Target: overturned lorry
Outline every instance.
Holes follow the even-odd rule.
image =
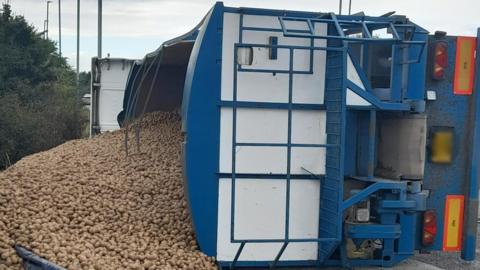
[[[373,17],[362,14],[338,15],[327,13],[226,7],[218,2],[195,29],[185,35],[166,42],[133,68],[128,81],[121,121],[123,125],[149,111],[164,110],[180,110],[183,119],[184,143],[184,174],[191,213],[198,243],[203,252],[216,258],[221,267],[250,266],[339,266],[350,267],[368,265],[391,266],[408,258],[418,251],[461,251],[465,260],[474,260],[478,201],[478,160],[480,137],[479,59],[473,58],[478,46],[478,37],[455,37],[437,31],[434,36],[404,16],[392,15]]]

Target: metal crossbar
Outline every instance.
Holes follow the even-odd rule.
[[[402,64],[412,64],[419,63],[426,45],[426,41],[420,41],[412,40],[414,35],[420,33],[425,34],[425,31],[412,24],[400,24],[389,21],[382,22],[376,21],[367,21],[361,20],[355,21],[343,20],[339,20],[334,13],[330,13],[330,18],[314,18],[294,17],[278,16],[283,35],[286,37],[291,37],[317,39],[326,39],[335,40],[335,39],[353,42],[372,43],[389,43],[393,45],[419,46],[420,50],[416,58],[402,62]],[[338,35],[315,35],[315,23],[325,23],[334,26]],[[390,29],[392,36],[392,38],[373,37],[371,31],[381,29],[383,28]],[[287,21],[301,22],[305,22],[307,26],[308,30],[289,29],[286,25]],[[413,29],[410,31],[411,35],[408,40],[401,37],[399,33],[406,33],[407,29]],[[361,31],[362,37],[349,36],[352,34],[360,33]]]
[[[395,24],[391,22],[359,21],[339,20],[334,13],[330,14],[331,19],[317,18],[291,17],[278,16],[283,34],[287,37],[312,38],[317,39],[337,39],[349,41],[376,42],[384,42],[393,41],[402,44],[411,44],[424,45],[425,41],[415,41],[402,39],[397,28],[413,28],[412,34],[419,33],[425,33],[425,31],[419,29],[414,24]],[[316,35],[314,24],[321,23],[333,24],[337,31],[337,35]],[[372,37],[370,31],[381,29],[383,28],[389,28],[392,32],[392,38],[382,38]],[[288,29],[285,22],[289,22],[287,21],[305,22],[309,30]],[[342,27],[343,25],[347,30],[353,26],[359,28],[365,37],[348,37]]]

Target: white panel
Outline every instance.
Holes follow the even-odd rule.
[[[222,62],[221,85],[221,100],[232,100],[233,94],[233,88],[234,54],[234,44],[238,42],[239,30],[239,14],[230,13],[224,12],[223,32],[222,51]]]
[[[289,234],[290,238],[318,238],[319,211],[320,180],[290,180],[290,219]]]
[[[288,102],[288,74],[282,74],[278,73],[274,75],[271,73],[261,73],[243,72],[239,72],[237,80],[238,83],[237,88],[237,101],[276,102],[284,103]],[[233,86],[229,88],[233,90]]]
[[[293,55],[293,70],[296,71],[310,71],[310,63],[311,53],[313,53],[313,51],[307,50],[294,50]],[[310,45],[305,45],[308,46]]]
[[[292,236],[311,237],[315,237],[318,229],[318,218],[319,192],[318,181],[302,180],[291,180],[291,205],[290,210],[292,217],[290,225]],[[217,237],[217,260],[222,261],[232,261],[238,249],[240,244],[230,242],[231,179],[220,179],[219,186],[218,218]],[[258,261],[274,260],[283,243],[251,243],[245,245],[239,260]],[[287,247],[280,260],[284,261],[289,260],[315,260],[317,257],[317,243],[291,243]],[[251,179],[248,184],[249,189],[261,186],[265,187],[264,181],[271,182],[285,182],[281,180]],[[269,206],[271,211],[279,215],[283,215],[279,211],[280,206],[285,204],[285,197],[277,202],[276,198],[269,198],[278,204],[272,205],[268,203],[262,206]],[[272,226],[279,234],[281,229],[278,224],[273,224],[273,221],[277,222],[277,220],[269,220],[265,219],[265,223]],[[241,198],[236,195],[237,200],[237,204],[242,203],[237,199],[249,201],[249,197]],[[266,191],[265,196],[277,195],[276,192]],[[255,223],[259,216],[255,216],[249,221]],[[251,213],[241,211],[246,217],[251,216]],[[238,186],[236,183],[236,194],[238,190]],[[257,197],[261,200],[261,195],[260,193]],[[283,192],[286,190],[281,188]],[[267,211],[264,207],[263,211]]]
[[[352,89],[347,88],[346,99],[346,101],[347,105],[360,106],[370,106],[371,104],[360,96],[351,90]]]
[[[365,88],[351,59],[350,55],[348,55],[347,60],[347,76],[348,80],[349,80],[364,90],[365,90]]]
[[[275,102],[288,102],[288,74],[238,72],[237,83],[237,100],[242,101]],[[293,103],[302,103],[323,104],[325,77],[325,67],[326,55],[325,51],[314,51],[314,57],[313,68],[314,74],[295,74],[293,81]],[[233,57],[234,43],[238,42],[239,14],[225,13],[224,20],[224,28],[222,56],[222,87],[221,96],[222,100],[232,100],[233,94]],[[243,68],[279,69],[288,70],[289,50],[278,49],[278,60],[272,60],[268,59],[268,48],[254,48],[253,66],[243,66]],[[258,31],[243,31],[243,43],[268,44],[268,36],[278,36],[278,44],[289,45],[310,46],[311,39],[305,38],[285,38],[282,33]],[[277,17],[244,15],[244,26],[250,26],[280,29]],[[308,50],[300,51],[296,49],[294,61],[295,70],[309,71],[310,58]],[[319,35],[326,35],[326,24],[315,23],[315,33]],[[314,40],[315,46],[325,46],[325,40]]]
[[[117,121],[117,116],[123,108],[123,101],[126,84],[131,67],[132,62],[127,60],[110,59],[109,63],[102,61],[101,64],[101,69],[100,86],[98,100],[98,117],[100,129],[100,132],[115,130],[120,128]]]
[[[244,15],[243,20],[243,25],[246,27],[260,27],[258,26],[264,27],[269,26],[270,28],[281,29],[280,21],[277,16],[272,16],[250,15]],[[308,26],[306,22],[296,21],[284,21],[285,25],[288,30],[308,30]]]
[[[285,227],[286,213],[285,209],[286,201],[286,180],[250,179],[236,179],[235,204],[235,239],[283,239],[285,236]]]
[[[285,227],[286,199],[285,180],[261,179],[236,179],[236,194],[235,230],[236,237],[255,238],[283,238]],[[247,109],[237,110],[237,142],[286,143],[288,121],[287,110]],[[316,180],[291,180],[290,215],[290,237],[303,238],[314,238],[318,237],[319,188],[320,182]],[[242,101],[273,102],[288,103],[288,74],[237,72],[237,100]],[[236,148],[236,173],[277,173],[286,174],[287,154],[287,147],[243,147]],[[326,55],[325,51],[315,51],[313,57],[313,74],[295,74],[292,82],[294,103],[323,104]],[[230,242],[231,179],[221,179],[219,184],[217,254],[217,259],[223,261],[233,260],[239,246]],[[224,18],[222,61],[222,100],[233,100],[233,46],[238,40],[239,14],[225,13]],[[292,142],[322,144],[326,142],[325,127],[325,112],[311,111],[292,111]],[[292,174],[306,174],[302,167],[316,174],[323,174],[325,170],[325,148],[315,148],[293,147],[292,152]],[[232,108],[221,108],[220,172],[231,173],[232,145]],[[239,260],[244,261],[274,260],[283,243],[250,243],[245,246]],[[312,40],[301,38],[287,38],[278,32],[243,31],[243,43],[268,44],[268,36],[278,36],[278,44],[289,45],[310,46]],[[278,50],[278,60],[269,60],[267,49],[254,49],[253,66],[242,66],[247,68],[289,69],[289,50]],[[317,243],[290,243],[280,260],[315,260],[317,256]],[[277,16],[259,16],[245,15],[243,19],[244,26],[248,27],[281,28]],[[309,70],[310,60],[310,50],[294,52],[294,70]],[[315,32],[319,35],[326,35],[326,24],[315,24]],[[304,22],[294,22],[288,29],[307,29]],[[314,40],[315,46],[325,46],[325,40]]]
[[[297,110],[292,112],[292,143],[313,144],[326,144],[326,113],[323,111],[317,111]]]
[[[220,128],[220,145],[219,164],[219,168],[220,172],[225,173],[231,172],[232,152],[232,108],[221,108],[220,117],[221,115]]]
[[[289,71],[289,49],[285,49],[279,48],[277,51],[277,59],[269,59],[269,48],[265,48],[253,47],[253,62],[251,66],[242,66],[246,69],[250,68],[263,69],[275,69]],[[278,45],[310,46],[310,39],[302,38],[294,38],[284,37],[282,33],[277,32],[257,31],[247,31],[249,30],[243,32],[243,43],[262,44],[268,44],[270,36],[278,37]],[[296,71],[308,71],[309,69],[310,58],[306,56],[305,61],[294,60]],[[295,53],[298,57],[302,53],[304,54],[310,52],[306,50],[301,51],[296,49]]]
[[[237,109],[237,142],[271,143],[287,143],[288,131],[288,110],[261,109],[243,108],[241,109]]]
[[[112,59],[107,62],[102,61],[100,64],[101,66],[101,86],[112,89],[124,89],[131,67],[132,61],[120,59]]]
[[[277,29],[281,29],[281,26],[279,20],[277,16],[272,16],[252,15],[244,15],[243,18],[243,25],[246,27],[268,27]]]
[[[257,146],[253,147],[249,146],[237,146],[236,151],[236,173],[249,173],[284,174],[286,173],[287,155],[287,147],[261,147]]]
[[[231,222],[231,179],[220,179],[219,186],[218,215],[217,238],[217,260],[222,261],[232,261],[240,245],[237,243],[231,243]],[[282,243],[269,243],[265,244],[246,244],[242,253],[239,259],[242,260],[272,260],[281,247]]]
[[[293,81],[293,97],[292,99],[294,103],[298,103],[323,104],[324,98],[325,74],[326,56],[326,52],[318,50],[314,51],[313,66],[313,74],[295,74]],[[323,23],[315,23],[315,35],[327,35],[327,25]],[[326,40],[320,39],[316,39],[313,44],[317,47],[326,47]]]
[[[285,147],[244,147],[237,147],[236,156],[236,164],[237,172],[242,173],[286,173],[286,160],[287,156]],[[231,172],[232,160],[232,127],[233,125],[232,108],[222,108],[221,111],[220,136],[220,155],[219,162],[220,172],[225,173]],[[254,137],[265,136],[258,132],[255,134],[247,134],[240,131],[245,129],[241,127],[236,135],[248,139],[248,136],[256,136]],[[237,116],[239,116],[238,112],[242,111],[242,109],[238,109]],[[259,125],[262,123],[256,123],[253,125]],[[236,141],[241,141],[238,137]],[[286,122],[284,125],[286,131]],[[246,108],[243,112],[247,112]],[[278,111],[282,113],[284,111]],[[277,134],[273,136],[279,136]],[[261,118],[258,114],[257,116]]]
[[[312,173],[320,175],[325,173],[325,158],[326,152],[324,147],[318,147],[314,148],[310,147],[292,147],[291,158],[291,174],[308,174],[305,169]]]
[[[124,89],[107,89],[101,88],[99,93],[98,104],[98,116],[100,128],[100,132],[103,132],[111,130],[116,130],[120,128],[117,120],[117,116],[123,108]]]

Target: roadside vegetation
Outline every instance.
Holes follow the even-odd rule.
[[[77,95],[76,84],[76,77],[72,68],[67,64],[66,59],[60,56],[54,42],[43,38],[43,33],[39,32],[21,16],[12,15],[10,5],[4,4],[3,9],[0,13],[0,171],[27,155],[48,149],[72,139],[80,138],[88,119],[88,112],[79,104],[79,99],[89,87],[81,86]]]

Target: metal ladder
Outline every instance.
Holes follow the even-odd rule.
[[[346,53],[337,51],[327,51],[325,93],[326,115],[326,122],[327,144],[332,146],[327,148],[326,153],[326,172],[325,179],[322,183],[320,191],[320,211],[319,234],[319,238],[334,238],[341,239],[342,229],[342,213],[340,209],[343,198],[343,182],[344,174],[343,172],[345,136],[346,86],[345,87],[346,67]],[[338,245],[340,241],[332,241],[319,243],[318,256],[318,264],[321,264],[330,257]],[[342,47],[344,42],[337,40],[327,40],[327,47]]]

